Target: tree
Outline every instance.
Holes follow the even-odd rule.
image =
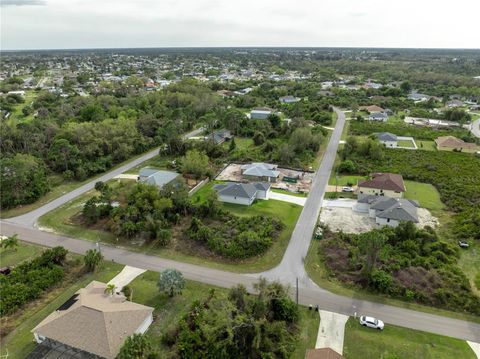
[[[159,289],[168,294],[171,298],[176,294],[181,294],[185,286],[185,281],[181,272],[177,270],[173,269],[167,269],[160,274],[160,278],[158,284]]]
[[[80,152],[77,146],[70,144],[69,140],[63,139],[58,139],[53,142],[50,148],[48,154],[48,160],[51,167],[52,168],[57,171],[61,171],[74,170],[76,166]]]
[[[189,150],[186,154],[182,159],[182,165],[181,169],[183,174],[189,174],[193,175],[196,179],[200,179],[204,177],[208,170],[209,164],[209,160],[208,156],[204,153],[200,152],[197,150]]]
[[[254,134],[253,139],[253,141],[255,145],[255,146],[259,146],[263,144],[265,141],[265,137],[263,133],[259,131],[258,131]]]
[[[136,333],[129,337],[128,337],[121,349],[116,359],[150,359],[157,358],[158,355],[153,349],[151,342],[148,337],[144,334]]]
[[[341,173],[353,173],[356,171],[356,167],[353,161],[349,160],[345,160],[340,163],[338,167],[338,171]]]
[[[6,250],[11,248],[17,251],[17,248],[19,244],[19,241],[16,233],[13,235],[8,237],[4,239],[0,242],[0,246]]]
[[[109,295],[113,296],[114,293],[115,295],[115,291],[116,287],[115,284],[111,283],[112,284],[107,284],[107,286],[105,288],[104,293]]]
[[[404,93],[409,93],[412,89],[412,87],[409,81],[405,81],[401,83],[400,88]]]
[[[384,247],[386,243],[386,236],[382,233],[378,231],[370,231],[360,235],[358,244],[360,251],[365,257],[363,269],[364,273],[369,277],[376,266],[377,262],[380,252]]]
[[[84,259],[84,263],[88,271],[93,272],[103,259],[103,257],[99,250],[93,249],[89,249],[85,254]]]

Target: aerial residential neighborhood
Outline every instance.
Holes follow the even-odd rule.
[[[429,1],[415,5],[392,3],[315,4],[272,2],[211,4],[206,1],[88,3],[14,0],[2,3],[2,37],[0,70],[0,356],[5,359],[286,358],[301,359],[480,358],[480,52],[474,26],[479,9],[463,0],[446,10]],[[427,26],[417,15],[430,19]]]

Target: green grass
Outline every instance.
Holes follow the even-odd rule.
[[[273,192],[280,193],[287,195],[298,197],[306,198],[308,195],[307,193],[299,192],[293,192],[281,189],[275,188],[271,188],[272,193]]]
[[[338,184],[337,181],[336,176],[334,172],[333,171],[329,180],[329,185],[331,185],[336,186],[334,185],[343,186],[347,186],[348,182],[354,185],[357,185],[358,180],[364,180],[366,176],[352,175],[338,175]]]
[[[469,241],[470,247],[467,249],[461,249],[461,254],[460,259],[458,263],[460,267],[465,274],[468,278],[470,282],[473,292],[480,296],[480,242],[472,240]]]
[[[239,137],[235,137],[234,140],[236,145],[235,150],[240,150],[240,151],[252,148],[254,146],[253,139],[251,138]],[[230,141],[226,141],[221,145],[225,148],[228,149],[230,145]]]
[[[336,294],[348,297],[362,300],[366,300],[378,303],[395,306],[428,313],[463,320],[480,323],[480,317],[463,313],[450,311],[427,306],[388,297],[380,294],[376,294],[354,287],[349,287],[345,284],[334,279],[329,276],[324,263],[318,253],[320,241],[312,240],[305,262],[305,268],[310,278],[321,287]]]
[[[178,322],[189,310],[192,303],[196,300],[203,300],[208,296],[211,289],[215,290],[217,296],[226,296],[229,290],[213,286],[192,281],[186,281],[186,286],[181,295],[171,298],[159,291],[157,285],[159,274],[155,272],[147,271],[128,285],[133,289],[133,301],[139,303],[150,306],[155,308],[154,313],[155,319],[148,332],[155,346],[159,351],[161,357],[168,357],[173,354],[170,348],[161,342],[161,336],[166,332],[175,327]],[[310,311],[304,307],[300,307],[300,330],[297,344],[297,348],[292,357],[298,359],[303,359],[305,354],[305,349],[314,347],[317,335],[319,323],[319,318],[318,313]]]
[[[433,151],[437,151],[436,146],[434,141],[422,140],[416,140],[416,143],[419,150],[424,150]]]
[[[231,204],[222,204],[223,208],[239,216],[268,215],[279,219],[284,223],[285,228],[266,253],[260,256],[238,261],[232,261],[225,259],[211,259],[181,252],[172,247],[160,248],[153,243],[149,245],[138,245],[122,240],[117,242],[117,238],[109,232],[88,228],[73,224],[69,219],[81,212],[83,204],[96,192],[92,190],[55,210],[46,214],[39,219],[39,226],[52,229],[57,233],[63,234],[72,237],[86,240],[124,247],[129,250],[140,252],[180,261],[236,272],[259,272],[272,268],[278,264],[282,258],[289,241],[302,207],[294,204],[275,200],[257,201],[251,206],[246,206]],[[194,203],[202,202],[212,189],[213,183],[209,183],[192,196]]]
[[[48,300],[46,305],[25,311],[22,315],[21,324],[17,326],[15,330],[2,339],[1,351],[1,355],[9,354],[8,359],[23,359],[34,349],[35,345],[33,341],[33,335],[30,331],[46,317],[72,296],[76,291],[85,286],[93,280],[97,280],[103,282],[107,282],[120,272],[123,266],[115,263],[108,262],[104,262],[101,267],[94,273],[90,273],[85,275],[79,280],[65,288],[61,288],[50,293]]]
[[[23,108],[31,105],[36,97],[37,97],[38,93],[34,91],[26,91],[24,99],[24,103],[19,104],[15,106],[8,119],[7,124],[11,126],[15,126],[19,123],[24,122],[30,122],[33,118],[33,113],[27,116],[22,113]]]
[[[27,259],[31,259],[37,256],[43,251],[42,247],[34,245],[19,241],[19,245],[14,249],[8,249],[0,248],[0,267],[19,265],[18,264]]]
[[[445,209],[444,205],[440,199],[440,195],[436,188],[432,184],[423,183],[412,181],[404,181],[406,187],[405,198],[414,200],[418,201],[421,206],[427,209],[437,211]]]
[[[399,140],[397,144],[399,145],[397,146],[409,148],[414,148],[413,142],[410,140]]]
[[[415,330],[395,326],[386,324],[384,331],[379,331],[361,326],[357,320],[350,318],[347,322],[345,330],[344,347],[343,355],[348,359],[382,358],[415,359],[452,359],[450,358],[474,359],[475,355],[466,342],[462,340]]]

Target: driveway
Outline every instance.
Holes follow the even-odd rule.
[[[138,175],[134,174],[120,174],[116,176],[113,178],[118,179],[123,179],[134,180],[138,180]]]
[[[467,343],[471,348],[477,357],[479,359],[480,359],[480,344],[475,342],[467,341]]]
[[[146,271],[145,269],[142,269],[126,265],[119,274],[109,281],[108,284],[115,284],[115,286],[117,291],[122,291],[123,287],[127,285],[132,281],[138,276]]]
[[[291,203],[296,204],[302,206],[304,206],[307,198],[305,197],[300,197],[271,191],[269,194],[269,199],[272,199]]]
[[[357,202],[356,200],[350,199],[336,199],[334,200],[324,200],[322,204],[322,207],[334,207],[349,208],[353,208],[353,207]]]
[[[316,349],[323,348],[330,348],[334,350],[339,354],[343,354],[345,326],[346,323],[349,318],[349,316],[323,310],[319,310],[320,319],[320,323],[319,330],[315,347]]]
[[[479,118],[471,124],[471,131],[474,136],[478,138],[480,138],[480,118]]]

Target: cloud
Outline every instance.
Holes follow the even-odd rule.
[[[352,17],[363,17],[367,15],[367,13],[365,12],[351,12],[348,14]]]
[[[1,6],[43,6],[47,4],[46,0],[2,0],[0,3]]]

